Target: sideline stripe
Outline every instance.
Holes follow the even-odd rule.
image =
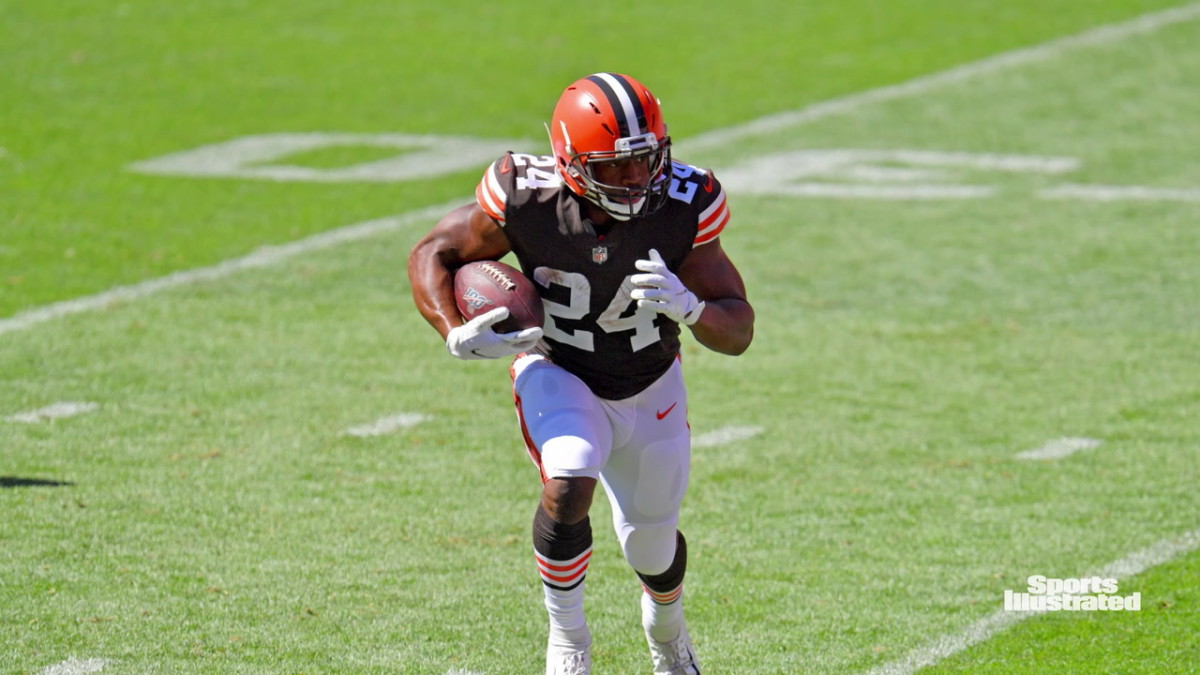
[[[920,95],[942,87],[967,81],[980,76],[1053,59],[1068,51],[1112,43],[1140,34],[1149,33],[1170,25],[1192,21],[1200,18],[1200,3],[1192,3],[1161,11],[1144,14],[1124,22],[1105,25],[1038,45],[1005,52],[910,80],[833,99],[800,109],[766,116],[747,123],[703,133],[680,143],[689,150],[720,147],[747,136],[775,133],[783,129],[849,113],[866,106]]]
[[[882,665],[867,671],[867,675],[911,675],[921,669],[933,665],[978,643],[982,642],[1032,616],[1044,613],[1036,611],[1019,611],[1009,612],[1000,610],[973,623],[960,633],[943,636],[927,646],[914,650],[901,660]],[[1100,569],[1078,577],[1083,578],[1096,576],[1121,580],[1138,574],[1200,548],[1200,528],[1172,538],[1165,539],[1116,561],[1111,562]]]
[[[1073,454],[1078,451],[1096,448],[1102,444],[1100,440],[1085,438],[1061,438],[1049,442],[1038,448],[1021,452],[1014,456],[1018,460],[1048,460],[1064,458]]]
[[[760,118],[747,123],[703,133],[681,142],[688,149],[716,148],[748,135],[773,133],[786,128],[853,112],[866,106],[922,94],[943,86],[964,82],[982,75],[1052,59],[1071,49],[1107,44],[1172,25],[1200,18],[1199,2],[1163,11],[1145,14],[1125,22],[1103,26],[1035,46],[1010,51],[897,84],[864,91],[798,109]],[[44,322],[74,314],[103,308],[113,303],[145,297],[164,289],[200,281],[217,279],[244,269],[265,267],[300,254],[374,236],[420,220],[439,217],[451,209],[468,202],[469,198],[444,205],[425,208],[398,216],[369,221],[333,230],[285,245],[263,248],[245,257],[224,262],[215,266],[184,271],[128,286],[117,287],[102,293],[52,304],[0,320],[0,334],[26,329]]]
[[[260,248],[245,256],[225,261],[213,266],[185,270],[131,285],[116,287],[101,293],[48,305],[0,320],[0,334],[27,329],[38,324],[82,312],[104,309],[117,303],[139,299],[170,288],[205,281],[217,280],[243,270],[269,267],[288,259],[307,253],[373,237],[413,224],[440,217],[450,210],[464,204],[467,200],[457,200],[450,203],[427,207],[400,215],[371,220],[338,228],[285,244]]]
[[[41,672],[41,675],[81,675],[87,673],[92,673],[102,671],[109,662],[104,659],[98,659],[94,658],[82,660],[72,658],[61,663],[44,668]]]

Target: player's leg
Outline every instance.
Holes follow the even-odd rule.
[[[659,381],[634,398],[609,404],[611,417],[618,421],[612,456],[601,475],[612,505],[614,523],[625,557],[642,582],[643,621],[657,672],[699,672],[683,616],[683,585],[687,562],[686,540],[677,529],[680,507],[688,485],[690,454],[690,432],[686,420],[687,402],[680,364],[676,363]]]
[[[604,412],[590,390],[579,379],[541,357],[525,356],[514,362],[513,375],[517,412],[529,453],[542,472],[543,489],[533,520],[533,542],[550,625],[546,672],[587,672],[590,662],[588,651],[591,640],[583,611],[584,583],[592,548],[592,531],[588,513],[599,474],[611,451],[611,431]]]

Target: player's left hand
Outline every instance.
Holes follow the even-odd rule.
[[[646,274],[636,274],[631,277],[632,283],[636,286],[630,295],[638,304],[639,308],[647,308],[664,315],[676,322],[692,325],[698,320],[706,304],[686,288],[683,283],[668,267],[656,249],[649,249],[649,259],[636,260],[635,267]]]
[[[463,360],[484,359],[494,359],[517,354],[533,348],[543,335],[543,329],[539,327],[531,327],[517,332],[498,333],[494,332],[494,325],[509,317],[510,311],[507,307],[497,307],[472,319],[466,323],[451,329],[446,338],[447,351],[452,355]]]

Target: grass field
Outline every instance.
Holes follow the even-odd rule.
[[[466,201],[496,147],[543,152],[543,124],[564,84],[598,69],[632,73],[661,96],[680,159],[713,168],[730,190],[734,219],[721,239],[745,277],[758,317],[756,344],[736,360],[684,344],[696,448],[682,528],[689,536],[688,622],[707,673],[1187,673],[1200,671],[1200,233],[1200,5],[1130,0],[750,3],[699,12],[689,3],[621,4],[601,16],[534,1],[511,5],[339,3],[27,3],[0,7],[0,594],[0,673],[527,673],[540,671],[546,628],[528,530],[538,483],[514,422],[505,364],[454,361],[411,306],[403,264],[409,246],[452,204]],[[608,529],[600,525],[587,588],[596,673],[648,672],[635,580]],[[1024,591],[1028,576],[1073,577],[1116,577],[1121,595],[1142,594],[1138,612],[1004,613],[1005,590]],[[403,151],[425,158],[426,174],[389,160]],[[593,522],[609,522],[601,499]]]

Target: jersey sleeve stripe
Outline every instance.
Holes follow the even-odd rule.
[[[716,201],[700,215],[697,232],[692,247],[710,242],[718,236],[730,219],[730,212],[728,208],[724,192],[722,192]]]
[[[497,212],[490,199],[485,193],[483,180],[476,186],[476,200],[479,206],[492,218],[502,223],[505,221],[504,216],[502,212]]]
[[[730,213],[728,209],[723,209],[719,220],[703,230],[699,231],[693,242],[693,247],[709,243],[718,237],[730,218]]]
[[[496,170],[494,162],[485,172],[476,189],[476,200],[479,205],[488,215],[502,224],[505,222],[505,211],[507,196],[500,186],[495,174]]]
[[[726,208],[726,194],[722,189],[718,196],[699,216],[699,221],[701,229],[712,222],[720,211]]]

